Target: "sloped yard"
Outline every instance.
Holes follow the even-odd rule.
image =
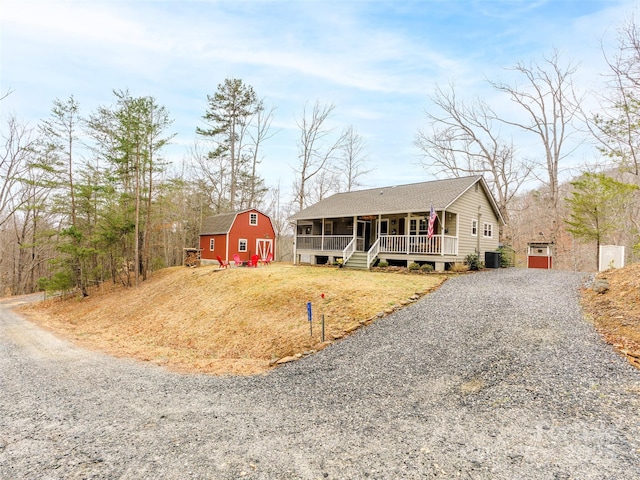
[[[253,374],[263,372],[273,367],[276,361],[322,349],[329,343],[321,341],[320,315],[325,314],[325,340],[330,341],[337,339],[416,298],[440,285],[445,277],[433,274],[423,275],[365,272],[323,267],[307,267],[284,264],[273,264],[267,267],[218,269],[212,266],[193,269],[178,267],[160,271],[137,288],[127,289],[106,286],[84,299],[56,299],[28,307],[24,311],[33,320],[51,330],[82,345],[117,356],[134,358],[161,364],[177,370],[222,374]],[[312,302],[314,318],[312,337],[307,319],[306,302]]]

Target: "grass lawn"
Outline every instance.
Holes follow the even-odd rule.
[[[441,284],[446,277],[435,274],[399,274],[273,263],[259,268],[233,268],[220,270],[215,265],[193,269],[177,267],[159,271],[137,288],[103,287],[86,298],[55,299],[25,308],[25,313],[33,320],[81,345],[117,356],[134,358],[161,364],[176,370],[220,374],[254,374],[264,372],[273,367],[275,360],[324,348],[320,336],[320,315],[325,314],[325,338],[330,341],[341,338],[357,328],[374,320],[379,313],[399,308],[411,295],[427,293]],[[312,302],[314,315],[313,337],[310,336],[306,302]]]

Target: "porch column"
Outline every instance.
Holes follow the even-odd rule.
[[[321,218],[322,225],[321,226],[321,250],[324,251],[324,243],[325,225],[325,219],[323,218]]]
[[[411,226],[411,212],[408,212],[407,215],[405,225],[405,232],[404,232],[406,247],[405,247],[407,256],[410,252],[410,249],[409,242],[410,244]]]
[[[298,225],[298,221],[296,220],[294,228],[294,232],[293,253],[293,264],[296,265],[298,264],[297,249]],[[275,238],[274,241],[275,243]]]
[[[446,217],[446,211],[442,210],[441,232],[440,237],[441,235],[440,250],[441,250],[440,255],[444,257],[444,250],[445,240],[444,235],[445,237]]]
[[[356,244],[357,246],[357,237],[358,223],[358,219],[357,215],[353,217],[353,240]]]

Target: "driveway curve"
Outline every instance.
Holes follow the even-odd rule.
[[[282,367],[267,375],[252,377],[219,377],[170,373],[154,365],[113,358],[74,347],[22,319],[5,305],[0,305],[0,479],[360,479],[364,478],[567,479],[603,479],[640,478],[640,373],[605,345],[580,311],[578,290],[588,277],[571,272],[505,269],[452,278],[437,291],[315,355]]]

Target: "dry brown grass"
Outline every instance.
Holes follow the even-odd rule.
[[[612,270],[600,273],[597,277],[601,279],[606,279],[609,284],[609,290],[604,293],[596,293],[590,289],[583,289],[583,306],[606,341],[611,344],[635,366],[640,369],[640,264],[633,264],[624,268]]]
[[[84,299],[57,299],[27,307],[25,312],[42,325],[82,345],[118,356],[134,358],[166,365],[171,369],[219,374],[253,374],[267,371],[276,359],[325,347],[320,342],[319,316],[324,313],[326,321],[326,338],[330,340],[340,338],[376,317],[379,312],[399,307],[402,302],[415,293],[425,294],[440,285],[445,277],[438,275],[417,275],[365,272],[323,267],[308,267],[277,263],[267,267],[219,269],[213,266],[190,269],[179,267],[162,270],[135,289],[114,288],[97,292]],[[314,336],[310,338],[306,310],[306,301],[312,301],[314,312]]]

